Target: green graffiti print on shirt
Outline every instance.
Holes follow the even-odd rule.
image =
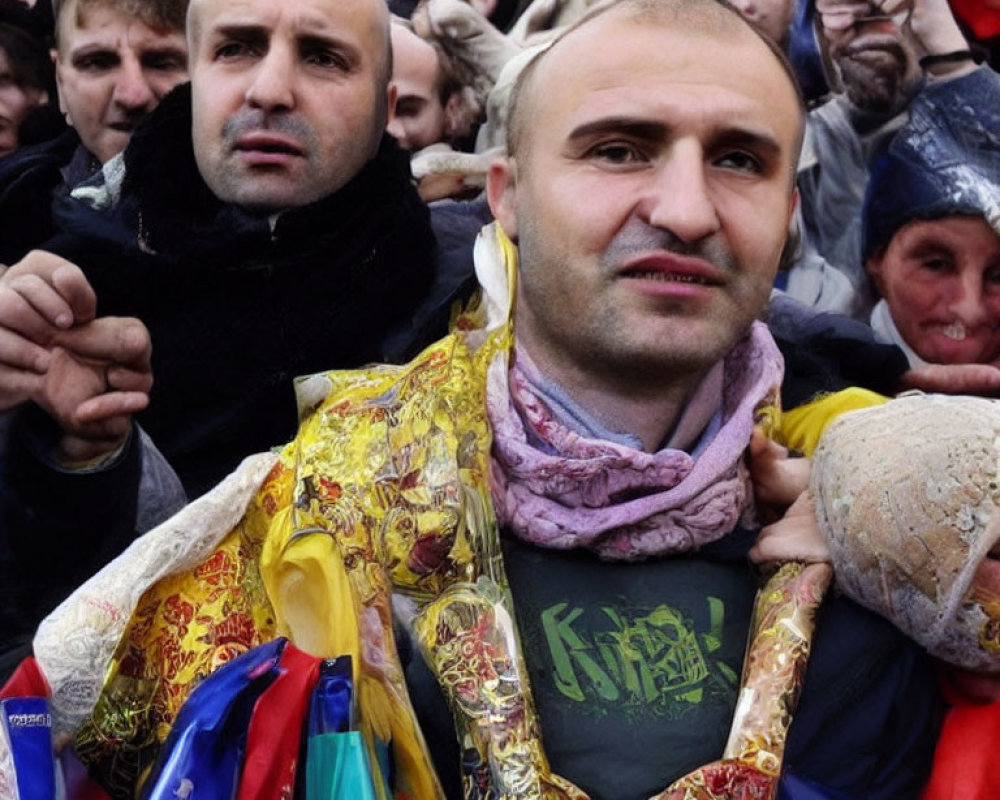
[[[710,630],[700,632],[674,608],[664,605],[642,611],[604,606],[600,610],[611,624],[599,632],[588,631],[581,621],[584,609],[561,602],[543,611],[541,620],[553,667],[555,688],[567,699],[578,701],[601,701],[608,703],[640,704],[647,709],[654,707],[663,715],[675,717],[702,701],[705,691],[716,685],[731,690],[737,684],[737,676],[728,665],[710,658],[721,646],[725,606],[718,598],[708,597]]]

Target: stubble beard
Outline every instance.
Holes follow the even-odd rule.
[[[221,158],[216,164],[211,189],[221,199],[259,213],[266,214],[305,204],[319,198],[309,179],[315,174],[315,155],[318,149],[316,133],[307,121],[298,117],[270,114],[258,109],[242,109],[225,119],[221,133]],[[267,197],[266,178],[248,174],[235,163],[237,152],[235,146],[240,137],[246,134],[263,131],[290,136],[304,152],[305,178],[298,187],[292,187],[283,198]]]
[[[557,318],[553,325],[547,315],[534,312],[557,304],[561,301],[547,292],[528,289],[532,281],[521,280],[522,299],[532,308],[534,344],[537,350],[540,338],[545,341],[550,352],[561,351],[564,358],[578,365],[578,371],[591,375],[598,381],[645,394],[689,377],[702,375],[729,352],[745,334],[756,315],[748,315],[745,325],[732,326],[729,320],[712,320],[716,324],[730,327],[731,337],[710,342],[698,333],[686,333],[683,309],[675,314],[676,334],[670,340],[651,344],[642,331],[630,330],[620,307],[607,305],[592,309],[592,317],[574,322],[576,334],[565,331]],[[631,220],[616,234],[600,259],[598,281],[614,282],[620,266],[634,256],[657,251],[702,259],[723,272],[729,281],[741,281],[740,269],[723,239],[715,236],[692,243],[683,242],[668,230],[653,227],[638,220]],[[525,214],[518,220],[522,278],[526,270],[565,271],[569,267],[560,253],[552,257],[536,245],[541,235],[533,215]]]
[[[906,107],[919,90],[920,78],[911,74],[905,52],[900,48],[891,50],[896,57],[894,64],[871,64],[847,54],[838,59],[837,63],[845,93],[852,104],[864,111],[881,114],[886,113],[897,113]]]

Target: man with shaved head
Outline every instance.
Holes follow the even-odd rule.
[[[406,151],[415,152],[439,142],[451,142],[469,133],[475,111],[446,54],[437,46],[419,37],[401,20],[394,20],[392,27],[393,65],[393,81],[397,94],[393,117],[388,130]]]
[[[491,166],[486,194],[497,221],[477,241],[476,265],[485,296],[448,335],[404,367],[334,371],[302,384],[305,413],[297,438],[281,452],[256,460],[109,568],[130,593],[101,597],[99,578],[45,622],[37,651],[54,691],[93,688],[96,711],[81,716],[76,748],[97,775],[141,780],[141,756],[158,751],[157,786],[167,788],[209,689],[254,672],[283,636],[314,658],[351,654],[355,734],[375,756],[342,796],[364,796],[385,781],[397,797],[652,798],[818,797],[917,798],[934,745],[937,694],[929,660],[891,626],[839,597],[821,608],[798,711],[788,731],[792,698],[740,688],[757,580],[745,558],[756,534],[757,510],[745,460],[755,422],[774,404],[784,376],[781,356],[766,327],[755,319],[765,307],[796,201],[794,175],[803,128],[802,104],[785,61],[732,7],[710,0],[623,0],[582,20],[528,67],[514,93],[508,157]],[[806,662],[780,648],[789,637],[809,637],[805,618],[779,614],[757,627],[756,675],[801,680]],[[291,747],[259,749],[244,767],[244,778],[268,758],[272,775],[304,762],[294,722]],[[203,561],[156,565],[171,577],[153,582],[143,556],[168,541],[179,550],[198,547]],[[77,660],[97,665],[90,678],[61,666],[62,631],[89,642],[88,625],[101,633]],[[698,772],[723,756],[734,716],[737,731],[752,732],[757,757]],[[136,709],[124,738],[114,708]],[[777,592],[762,602],[794,605],[803,597]]]
[[[411,185],[408,158],[384,132],[393,103],[388,12],[382,0],[192,0],[188,12],[189,84],[172,93],[136,133],[123,157],[105,169],[106,183],[87,194],[101,215],[84,230],[63,234],[6,271],[0,281],[0,409],[16,410],[4,452],[0,514],[4,571],[0,639],[31,630],[69,588],[102,564],[159,514],[158,507],[123,507],[121,500],[142,480],[158,478],[143,461],[133,414],[169,461],[189,498],[212,486],[247,454],[285,442],[294,432],[297,418],[292,378],[321,369],[398,358],[444,332],[450,302],[439,294],[425,306],[442,314],[418,313],[431,287],[434,240],[427,210]],[[108,515],[131,520],[117,532]],[[426,329],[412,328],[417,315]]]

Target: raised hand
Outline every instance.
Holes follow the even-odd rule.
[[[909,25],[912,36],[921,56],[948,53],[968,49],[968,44],[955,19],[947,0],[912,0],[913,10]],[[951,71],[959,69],[967,71],[975,67],[972,61],[951,64]],[[899,3],[905,0],[883,0],[883,4]]]
[[[0,411],[14,407],[34,397],[40,390],[51,361],[51,347],[57,335],[76,325],[85,324],[94,318],[96,311],[96,296],[78,267],[63,259],[44,251],[34,251],[0,276]]]
[[[129,434],[132,415],[148,406],[148,395],[152,385],[150,337],[144,325],[138,319],[105,317],[59,334],[54,341],[49,367],[39,390],[31,398],[58,422],[65,434],[55,455],[58,459],[69,462],[87,461],[115,451]]]
[[[96,318],[96,296],[80,269],[64,259],[44,251],[34,251],[0,277],[0,412],[32,400],[55,418],[65,434],[54,456],[67,462],[87,461],[114,451],[128,435],[131,415],[146,407],[152,382],[150,362],[151,345],[147,328],[136,318]]]

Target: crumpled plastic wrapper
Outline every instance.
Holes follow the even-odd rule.
[[[651,800],[774,800],[777,794],[788,734],[804,684],[806,668],[815,630],[815,618],[831,580],[832,572],[827,563],[806,564],[792,562],[781,565],[758,592],[743,670],[740,691],[728,742],[722,759],[702,767],[680,778]]]
[[[1000,402],[981,398],[932,395],[902,396],[882,406],[846,414],[827,430],[814,457],[811,483],[820,529],[829,544],[839,588],[855,601],[884,616],[937,657],[956,666],[983,673],[1000,674],[1000,648],[986,636],[988,618],[981,606],[966,599],[978,567],[1000,537]]]

